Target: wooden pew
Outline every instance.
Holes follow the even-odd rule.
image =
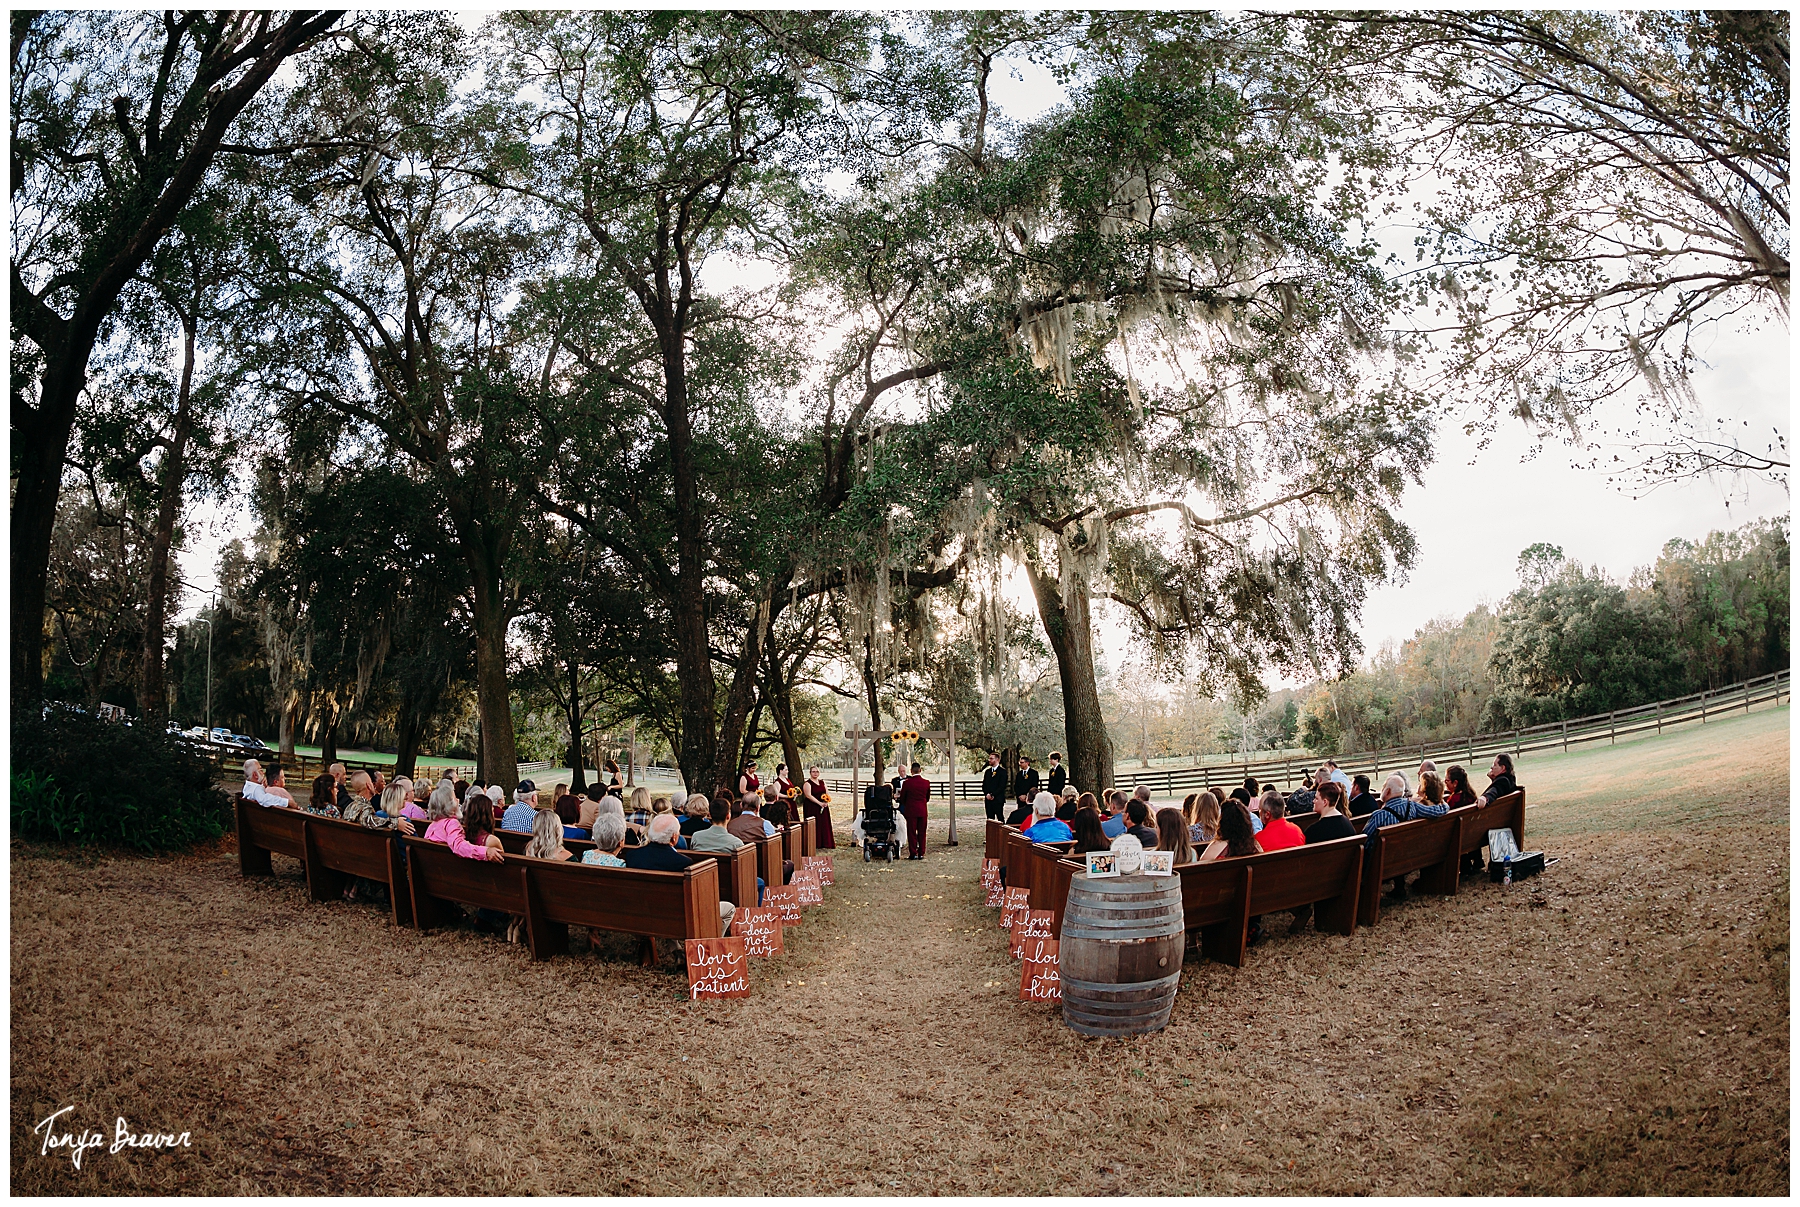
[[[781,827],[783,857],[792,863],[797,870],[803,866],[804,848],[804,832],[802,827],[790,824]]]
[[[525,918],[525,939],[536,960],[567,951],[567,926],[571,924],[654,937],[677,939],[717,937],[720,932],[718,862],[703,860],[680,872],[641,871],[537,860],[510,855],[501,863],[463,858],[452,853],[446,845],[405,837],[414,915],[420,930],[430,930],[445,921],[445,901],[471,905]],[[646,965],[654,962],[653,947],[646,951]]]
[[[1004,835],[1008,829],[1003,823],[990,817],[986,819],[985,828],[984,858],[997,860],[1002,858],[1003,843]]]
[[[804,819],[800,824],[802,853],[803,857],[817,856],[817,817],[810,817]]]
[[[1457,814],[1463,814],[1461,831],[1457,843],[1458,857],[1480,850],[1486,845],[1488,831],[1496,829],[1509,828],[1513,830],[1516,844],[1523,850],[1525,830],[1525,791],[1521,789],[1510,794],[1498,798],[1489,804],[1470,806],[1468,810],[1456,810]]]
[[[236,825],[241,875],[273,875],[270,852],[281,853],[305,862],[307,858],[303,833],[306,814],[299,810],[263,807],[240,796],[236,798]]]
[[[779,833],[753,840],[750,845],[755,849],[758,873],[769,887],[778,887],[784,884],[783,867],[785,843],[784,834]]]
[[[314,901],[333,901],[341,895],[349,877],[361,877],[387,886],[393,920],[396,925],[409,926],[413,921],[409,881],[396,830],[373,830],[352,822],[315,815],[303,815],[303,826],[309,894]]]
[[[1417,871],[1423,872],[1416,886],[1419,891],[1447,895],[1455,893],[1460,869],[1459,847],[1463,823],[1478,807],[1472,806],[1441,817],[1420,819],[1382,828],[1376,832],[1374,844],[1368,850],[1357,923],[1371,927],[1379,922],[1382,886],[1385,881]]]
[[[759,873],[756,850],[748,844],[732,854],[700,851],[681,851],[690,861],[717,860],[720,864],[720,890],[723,898],[739,906],[756,904],[756,883]],[[495,832],[508,856],[523,856],[532,836],[520,831],[502,829]],[[564,838],[565,847],[575,853],[571,861],[577,863],[586,851],[594,849],[595,844],[588,840]]]
[[[1186,929],[1200,931],[1203,955],[1239,967],[1247,947],[1250,918],[1316,904],[1317,927],[1350,936],[1358,923],[1358,898],[1362,882],[1365,840],[1359,835],[1348,838],[1245,857],[1179,866]]]

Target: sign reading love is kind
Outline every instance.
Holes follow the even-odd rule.
[[[782,953],[782,926],[779,909],[768,907],[745,907],[736,910],[731,926],[734,935],[744,939],[747,955],[759,958]]]
[[[1021,954],[1023,959],[1019,999],[1043,1002],[1056,1002],[1062,999],[1059,968],[1059,942],[1048,939],[1032,939]]]
[[[748,992],[746,943],[742,936],[690,939],[685,941],[687,967],[691,998],[747,996]]]
[[[781,921],[784,926],[798,926],[801,922],[801,901],[798,893],[793,884],[776,887],[769,887],[764,893],[764,905],[778,910]]]

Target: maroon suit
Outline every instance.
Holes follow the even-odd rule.
[[[915,774],[903,781],[900,791],[898,806],[907,823],[909,857],[922,858],[925,853],[925,830],[931,783],[921,775]]]

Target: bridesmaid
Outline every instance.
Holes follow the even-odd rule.
[[[819,849],[835,849],[836,845],[832,829],[829,809],[830,795],[823,781],[820,768],[812,765],[808,770],[808,777],[802,785],[804,817],[817,817],[816,830],[816,844]]]

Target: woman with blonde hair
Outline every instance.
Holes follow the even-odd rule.
[[[403,816],[402,810],[407,803],[408,792],[406,786],[401,782],[395,782],[388,785],[381,795],[378,809],[392,819]]]
[[[1185,811],[1185,817],[1188,823],[1190,842],[1202,850],[1217,838],[1221,815],[1221,806],[1218,796],[1209,789],[1197,793],[1191,798]]]
[[[525,853],[526,857],[554,861],[566,861],[572,857],[572,853],[564,844],[564,832],[563,821],[554,810],[539,810],[534,818],[532,838],[528,844]]]

